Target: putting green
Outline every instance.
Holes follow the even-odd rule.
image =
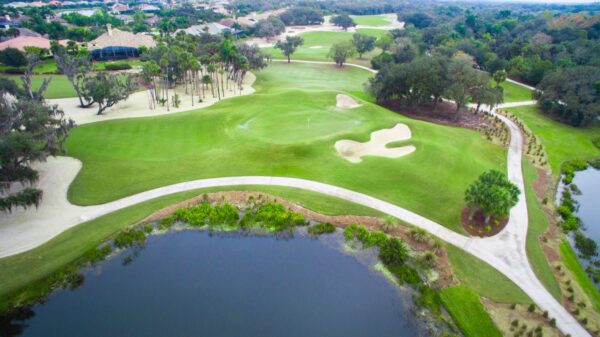
[[[158,117],[118,120],[84,125],[74,129],[67,142],[68,154],[83,161],[83,168],[69,189],[69,199],[76,204],[98,204],[169,184],[203,178],[244,175],[262,175],[299,177],[333,184],[368,194],[403,206],[460,232],[459,218],[464,191],[471,182],[484,171],[491,168],[505,169],[505,149],[488,142],[477,132],[433,124],[404,117],[367,102],[358,108],[344,110],[335,108],[335,98],[338,93],[361,92],[364,83],[371,74],[361,69],[323,65],[274,63],[257,75],[256,94],[226,100],[205,109]],[[366,156],[360,164],[350,163],[336,154],[334,143],[342,138],[365,142],[373,131],[394,126],[397,122],[407,124],[414,135],[410,142],[418,149],[408,157],[394,159]]]
[[[339,42],[351,40],[353,33],[349,32],[312,31],[300,34],[304,40],[304,44],[298,48],[296,52],[292,55],[292,59],[298,59],[316,61],[332,61],[327,56],[332,45]],[[376,49],[363,55],[363,59],[355,58],[348,59],[348,63],[354,63],[364,65],[370,65],[370,59],[382,52],[377,47]],[[377,37],[381,36],[387,31],[379,29],[357,29],[358,32]],[[274,59],[284,59],[285,57],[280,50],[273,48],[264,48],[263,50],[271,55]]]

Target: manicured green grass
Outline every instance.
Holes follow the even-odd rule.
[[[549,159],[552,170],[555,175],[559,175],[561,166],[565,161],[577,159],[587,160],[600,158],[600,150],[593,145],[591,140],[600,135],[600,125],[588,128],[576,128],[554,120],[540,112],[537,106],[533,105],[505,109],[510,113],[514,114],[522,120],[534,134],[538,136],[541,140]]]
[[[209,108],[159,117],[118,120],[84,125],[73,130],[67,142],[67,154],[83,160],[83,168],[69,190],[69,199],[76,204],[99,204],[153,188],[189,180],[224,176],[261,175],[298,177],[329,183],[361,192],[392,202],[428,217],[454,230],[462,232],[459,220],[464,190],[482,172],[490,168],[501,169],[505,167],[505,149],[487,141],[477,132],[409,119],[367,102],[358,108],[342,110],[335,107],[335,96],[340,92],[359,91],[370,74],[364,70],[323,65],[273,63],[258,75],[255,94],[226,100]],[[350,163],[335,153],[334,142],[340,139],[368,140],[372,131],[391,127],[399,122],[407,124],[412,130],[412,143],[418,148],[413,154],[397,159],[366,157],[361,164]]]
[[[546,230],[549,224],[545,213],[537,199],[533,187],[533,183],[538,177],[535,168],[525,160],[523,160],[523,169],[526,191],[526,196],[529,220],[528,233],[526,241],[526,245],[527,255],[534,271],[537,276],[547,289],[558,301],[562,301],[562,298],[560,286],[554,276],[551,267],[541,246],[539,238]]]
[[[481,296],[488,298],[496,302],[505,303],[532,303],[529,297],[516,285],[512,281],[485,262],[471,255],[467,254],[459,248],[450,245],[446,245],[447,252],[452,265],[452,269],[455,276],[457,276],[461,283],[473,290]]]
[[[527,88],[518,85],[510,82],[505,81],[500,84],[504,91],[504,102],[507,103],[511,102],[528,101],[532,100],[532,91]],[[495,86],[495,81],[494,84]]]
[[[352,15],[351,17],[357,25],[369,26],[374,27],[384,26],[388,26],[392,24],[385,15]]]
[[[578,283],[587,295],[595,309],[600,312],[600,293],[593,282],[590,280],[585,271],[580,264],[575,253],[568,242],[564,241],[559,245],[561,258],[567,267],[573,274]]]
[[[36,75],[32,77],[32,84],[34,89],[38,89],[42,83],[44,79],[51,78],[51,81],[44,95],[45,98],[49,99],[60,98],[75,97],[76,94],[71,84],[68,80],[64,75]],[[0,75],[11,79],[21,86],[21,82],[22,83],[18,75]]]
[[[353,33],[347,32],[338,32],[314,31],[300,34],[304,40],[304,44],[298,48],[296,52],[292,56],[292,60],[297,59],[301,60],[322,61],[333,61],[327,57],[327,55],[332,45],[339,42],[351,40]],[[371,58],[379,54],[380,50],[376,48],[375,50],[363,55],[363,59],[353,58],[346,62],[365,65],[369,66]],[[358,32],[378,37],[384,34],[387,31],[376,29],[357,29]],[[263,48],[264,51],[271,54],[274,59],[285,59],[280,50],[272,48]]]
[[[441,290],[440,295],[442,302],[454,320],[466,337],[479,337],[481,336],[492,337],[496,336],[501,337],[501,333],[487,313],[477,294],[468,288],[463,286],[457,286]]]

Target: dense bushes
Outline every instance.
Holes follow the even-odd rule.
[[[331,233],[335,232],[335,226],[329,223],[321,223],[309,227],[307,231],[308,231],[309,234],[314,235],[318,235]]]
[[[295,7],[287,10],[279,15],[279,17],[283,23],[287,26],[298,25],[318,25],[324,22],[323,14],[318,10],[313,8],[305,7]]]
[[[112,63],[106,63],[104,67],[105,67],[105,70],[110,71],[123,70],[127,70],[132,69],[132,67],[129,63],[125,62],[116,62]]]

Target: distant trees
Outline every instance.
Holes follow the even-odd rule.
[[[279,17],[271,15],[266,19],[262,19],[257,22],[255,26],[255,32],[256,36],[265,38],[268,40],[284,32],[285,30],[285,25]]]
[[[330,20],[331,23],[342,28],[346,31],[348,28],[357,26],[356,25],[356,24],[352,18],[349,15],[345,14],[340,14],[342,15],[333,16]]]
[[[470,61],[462,57],[448,58],[438,54],[428,56],[420,56],[409,62],[399,64],[395,63],[384,62],[381,69],[375,77],[370,80],[370,90],[379,102],[395,99],[399,99],[401,103],[408,106],[421,105],[432,102],[434,110],[437,104],[444,97],[454,100],[456,105],[457,113],[471,101],[477,104],[477,109],[483,104],[492,106],[502,101],[503,95],[501,88],[491,87],[491,79],[489,74],[474,69]]]
[[[560,68],[548,74],[539,86],[538,99],[538,104],[542,111],[563,121],[571,125],[579,127],[588,126],[592,124],[600,115],[600,68],[588,66],[576,66],[578,67]]]
[[[94,103],[98,104],[97,114],[100,115],[108,108],[113,106],[119,102],[127,99],[129,95],[136,91],[138,85],[134,76],[127,74],[109,74],[102,72],[98,72],[94,76],[86,77],[84,85],[86,99],[92,104]]]
[[[15,67],[21,67],[26,65],[27,61],[23,52],[15,48],[6,48],[0,52],[0,62],[8,66]]]
[[[424,13],[419,12],[417,13],[411,14],[397,19],[401,20],[399,21],[404,21],[405,23],[414,25],[415,27],[420,29],[425,28],[429,26],[433,23],[433,18],[428,15]]]
[[[13,82],[0,86],[0,211],[10,211],[16,207],[29,207],[40,203],[42,196],[42,191],[30,186],[39,179],[38,173],[30,166],[32,162],[45,160],[47,156],[61,153],[63,149],[63,144],[68,134],[69,129],[73,127],[73,121],[64,119],[63,112],[56,106],[47,105],[42,99],[34,99],[22,92],[17,92],[16,98],[7,88],[13,88],[17,85]]]
[[[291,56],[296,50],[296,48],[302,45],[304,41],[301,36],[286,36],[285,40],[279,41],[275,44],[275,48],[281,50],[283,54],[287,57],[288,63],[292,62],[291,61]]]
[[[356,53],[356,49],[351,41],[343,41],[332,45],[328,54],[328,58],[333,59],[338,66],[342,67],[345,62],[349,58],[353,57]]]
[[[363,54],[371,51],[375,48],[375,43],[377,38],[369,35],[358,33],[353,34],[353,38],[352,42],[355,48],[359,55],[361,59]]]
[[[492,216],[501,217],[507,217],[511,208],[518,202],[520,191],[516,185],[509,181],[505,174],[495,170],[491,170],[483,173],[474,183],[473,182],[465,192],[465,201],[472,206],[483,211],[486,217],[485,221],[487,224]]]
[[[322,12],[314,8],[308,7],[293,7],[280,14],[279,17],[283,23],[287,26],[298,25],[317,25],[322,24],[324,20]]]

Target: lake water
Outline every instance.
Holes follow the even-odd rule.
[[[123,264],[125,252],[85,271],[85,283],[77,289],[57,291],[46,303],[33,307],[34,316],[24,322],[27,326],[21,335],[52,337],[137,336],[186,337],[195,336],[218,337],[310,337],[418,336],[423,334],[410,310],[410,293],[397,287],[369,267],[376,260],[373,252],[364,252],[357,256],[342,252],[342,237],[339,233],[314,239],[304,235],[296,235],[289,240],[272,236],[242,236],[238,234],[211,235],[203,231],[183,230],[149,237],[147,244],[128,265]]]
[[[576,214],[583,222],[586,235],[600,244],[600,170],[590,167],[583,171],[576,172],[573,182],[581,191],[581,195],[573,195],[574,199],[578,201],[580,206]]]

